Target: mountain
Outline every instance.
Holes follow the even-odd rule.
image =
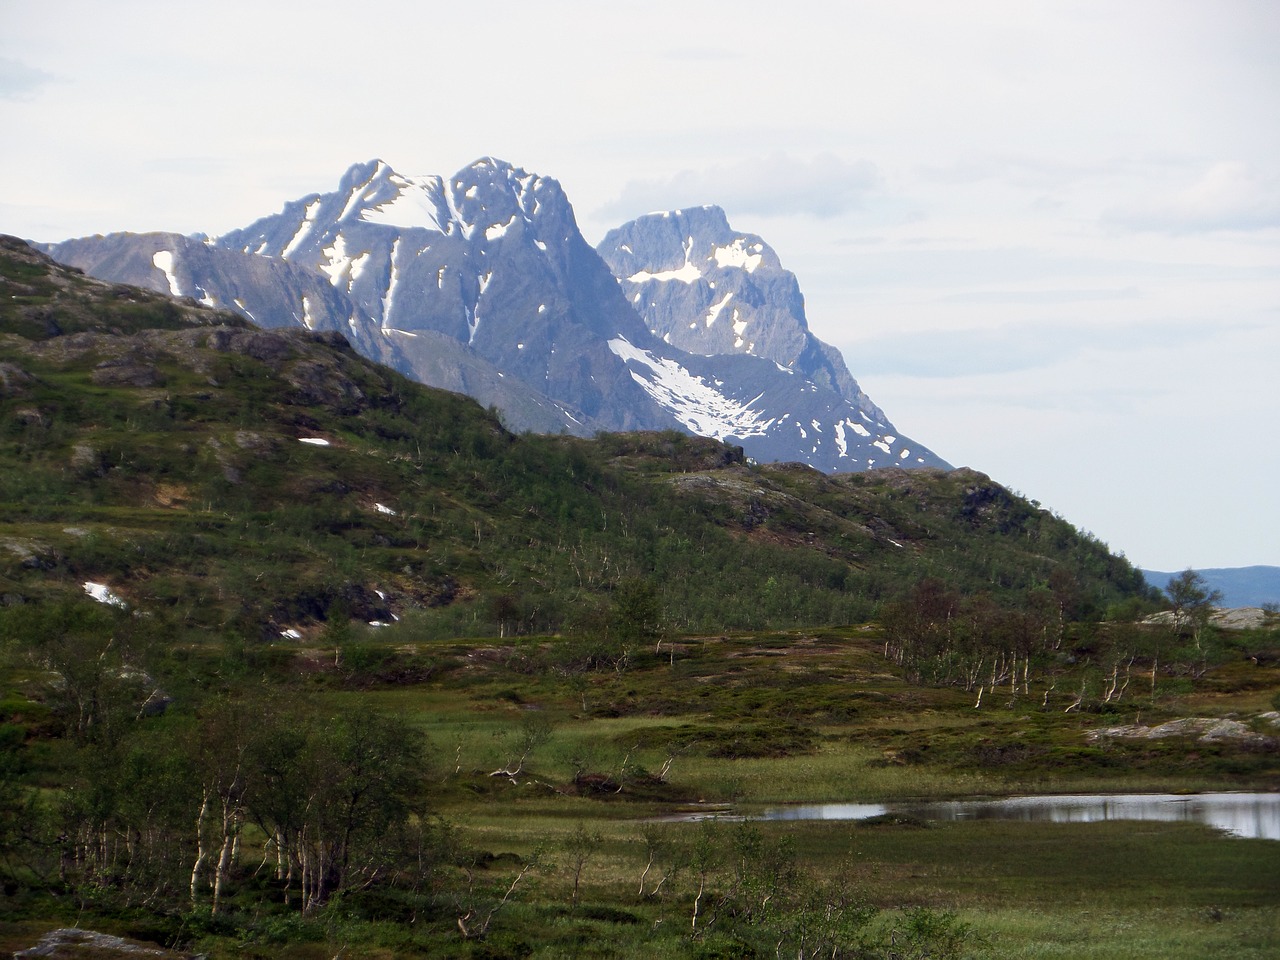
[[[356,353],[341,333],[292,327],[264,331],[235,313],[83,275],[10,238],[0,238],[0,501],[6,520],[0,539],[0,606],[57,611],[72,597],[114,598],[139,614],[127,626],[169,646],[181,638],[310,636],[347,617],[386,624],[404,617],[422,637],[544,631],[607,634],[613,611],[638,588],[674,630],[723,630],[858,621],[926,576],[1018,603],[1039,583],[1068,581],[1076,598],[1094,608],[1143,592],[1142,580],[1123,559],[975,471],[885,469],[831,476],[795,463],[752,466],[737,447],[675,431],[618,433],[592,438],[513,434],[469,398],[421,385]]]
[[[733,231],[722,208],[710,206],[650,214],[609,232],[596,248],[620,282],[628,299],[655,335],[691,354],[744,354],[765,357],[842,396],[870,421],[887,424],[885,414],[872,403],[853,378],[838,351],[814,337],[808,327],[801,290],[794,274],[783,268],[774,250],[759,236]]]
[[[217,238],[185,238],[167,234],[116,234],[44,246],[55,258],[106,279],[132,283],[234,310],[262,325],[342,331],[358,351],[427,384],[462,391],[498,409],[511,429],[588,436],[600,431],[672,428],[733,442],[758,461],[801,461],[830,472],[889,465],[947,467],[933,452],[901,434],[858,388],[835,351],[808,335],[801,307],[766,305],[799,297],[794,277],[771,264],[763,272],[744,269],[764,253],[726,244],[742,262],[725,264],[718,281],[734,287],[743,303],[764,297],[750,319],[750,349],[686,351],[639,314],[607,264],[580,234],[568,199],[557,182],[488,157],[448,177],[405,177],[378,159],[349,168],[336,190],[291,201],[279,212]],[[660,264],[631,258],[632,274],[662,272]],[[698,230],[712,244],[714,230]]]
[[[1214,568],[1197,570],[1210,590],[1219,590],[1223,596],[1221,606],[1226,607],[1260,607],[1266,604],[1280,604],[1280,567],[1259,565],[1239,568]],[[1163,591],[1170,581],[1182,572],[1165,572],[1143,569],[1142,573],[1149,585]]]

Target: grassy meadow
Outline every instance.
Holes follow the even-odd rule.
[[[262,831],[246,824],[226,907],[216,916],[203,909],[152,912],[101,890],[33,891],[9,883],[0,946],[29,945],[40,930],[73,923],[191,949],[216,957],[763,957],[768,956],[1074,958],[1270,957],[1280,948],[1280,861],[1274,841],[1235,839],[1186,823],[927,822],[889,816],[866,822],[743,820],[762,806],[803,802],[851,802],[1044,792],[1275,789],[1280,783],[1276,750],[1187,739],[1090,743],[1088,729],[1188,715],[1243,716],[1268,706],[1280,688],[1280,667],[1236,661],[1273,638],[1263,634],[1235,640],[1237,651],[1184,692],[1179,684],[1070,712],[1060,679],[986,698],[980,709],[963,690],[907,683],[889,666],[875,628],[680,638],[634,654],[623,667],[573,672],[563,640],[403,642],[392,627],[361,632],[340,649],[284,644],[257,664],[259,685],[323,718],[389,715],[423,748],[415,819],[428,841],[412,884],[349,890],[307,916],[284,905],[279,884],[266,880],[273,854]],[[34,762],[54,781],[68,744],[50,741]],[[212,650],[193,648],[187,661],[211,657]],[[192,670],[216,675],[217,658]]]
[[[789,844],[808,883],[832,887],[880,911],[868,928],[899,929],[904,910],[923,908],[952,918],[970,932],[957,957],[1268,957],[1280,947],[1280,860],[1273,841],[1226,838],[1207,828],[1184,824],[1110,822],[1097,824],[735,821],[761,805],[1049,792],[1274,789],[1280,782],[1277,754],[1173,743],[1087,747],[1082,732],[1100,725],[1176,716],[1211,704],[1218,714],[1267,708],[1280,683],[1276,669],[1246,675],[1229,662],[1207,684],[1217,690],[1122,700],[1111,710],[1067,713],[1041,690],[973,706],[971,694],[905,684],[888,669],[873,630],[684,639],[623,672],[601,671],[580,680],[526,670],[550,641],[453,651],[468,666],[465,688],[349,690],[331,694],[346,710],[369,704],[407,716],[432,740],[442,771],[438,812],[481,848],[522,858],[549,857],[532,893],[508,919],[515,929],[540,930],[535,956],[771,955],[760,946],[717,946],[712,932],[693,940],[689,920],[695,880],[687,865],[661,897],[641,897],[639,879],[647,862],[645,831],[659,831],[671,846],[694,845],[701,831],[714,830],[728,850],[735,830],[760,834],[762,844]],[[552,905],[566,902],[573,835],[585,827],[599,839],[583,870],[579,906],[564,913]],[[543,736],[519,777],[492,777],[519,750],[520,730],[533,717]],[[648,822],[674,811],[726,817],[715,822]],[[621,925],[591,917],[613,909],[628,915]],[[661,768],[662,783],[645,780]]]

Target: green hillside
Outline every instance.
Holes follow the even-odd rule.
[[[1274,617],[1231,637],[1189,614],[1184,628],[1133,620],[1156,605],[1138,572],[1093,538],[973,470],[823,475],[799,464],[749,464],[738,448],[672,431],[581,438],[514,435],[468,398],[419,386],[358,356],[336,335],[257,329],[230,315],[86,277],[0,237],[0,956],[30,946],[54,928],[82,927],[215,958],[758,958],[1173,957],[1274,955],[1277,862],[1270,840],[1227,842],[1205,827],[1048,824],[934,823],[892,816],[861,823],[667,822],[674,813],[749,815],[768,804],[1096,790],[1275,789],[1280,670]],[[92,956],[130,955],[99,937]],[[1111,931],[1083,943],[1084,925]]]
[[[81,591],[84,581],[104,583],[129,605],[172,620],[175,627],[236,632],[249,640],[310,628],[338,614],[372,622],[413,615],[419,627],[448,635],[609,630],[621,587],[642,589],[664,630],[703,631],[862,621],[924,576],[1014,602],[1058,572],[1071,578],[1094,610],[1145,593],[1142,577],[1098,543],[976,472],[887,471],[832,477],[795,465],[748,465],[734,448],[677,433],[603,436],[595,440],[514,435],[464,397],[422,387],[358,357],[338,336],[253,329],[233,318],[129,288],[98,283],[11,242],[4,246],[0,354],[0,497],[6,516],[0,575],[3,594],[34,600]]]

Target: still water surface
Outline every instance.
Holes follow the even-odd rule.
[[[999,799],[886,803],[882,804],[829,804],[783,807],[766,810],[757,817],[766,820],[855,820],[887,815],[909,816],[920,819],[949,821],[979,819],[1061,822],[1087,822],[1119,820],[1186,821],[1208,825],[1242,838],[1280,840],[1280,793],[1207,793],[1192,795],[1154,794],[1026,796]]]

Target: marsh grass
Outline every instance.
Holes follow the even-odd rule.
[[[800,822],[753,825],[768,837],[793,842],[806,882],[833,884],[884,909],[878,923],[890,926],[908,906],[953,911],[974,930],[974,957],[1194,958],[1214,956],[1271,957],[1280,939],[1275,917],[1280,904],[1280,864],[1272,842],[1225,839],[1210,829],[1184,824],[1004,824],[976,821],[927,825]],[[492,844],[529,858],[540,850],[547,860],[531,896],[542,908],[524,907],[504,919],[503,930],[532,923],[549,936],[534,956],[560,956],[565,944],[547,931],[585,939],[593,956],[630,956],[640,942],[655,955],[696,956],[687,940],[664,941],[652,931],[687,924],[694,880],[686,871],[656,901],[637,897],[637,880],[645,865],[641,822],[615,818],[588,821],[602,834],[599,848],[584,871],[582,903],[599,911],[605,906],[640,920],[611,928],[590,920],[588,913],[549,908],[568,899],[568,880],[557,851],[591,809],[591,803],[556,798],[469,817],[466,836],[481,847]],[[693,844],[704,824],[676,823],[660,825],[672,844]],[[742,824],[723,823],[717,828],[726,844]]]
[[[1033,909],[1013,907],[961,912],[987,939],[989,960],[1185,960],[1219,957],[1243,960],[1270,960],[1280,942],[1280,922],[1273,907],[1248,907],[1232,909],[1156,907],[1139,911],[1117,911],[1105,909],[1073,911],[1040,906]]]
[[[427,742],[428,815],[445,821],[490,904],[529,863],[538,864],[495,920],[485,941],[462,941],[456,932],[454,899],[465,874],[457,865],[435,899],[416,907],[411,926],[348,903],[313,921],[266,914],[234,951],[216,931],[197,943],[210,956],[354,957],[709,957],[739,949],[715,932],[693,941],[687,933],[696,880],[687,864],[652,898],[637,893],[646,862],[645,829],[656,828],[673,856],[687,856],[700,837],[701,824],[654,822],[682,808],[742,815],[772,804],[938,798],[1023,792],[1168,790],[1224,786],[1209,750],[1172,740],[1156,749],[1084,745],[1083,730],[1143,710],[1157,718],[1179,714],[1177,700],[1102,717],[1041,709],[1033,698],[976,709],[954,690],[911,687],[883,669],[874,634],[850,629],[807,638],[778,634],[684,638],[672,660],[639,656],[625,669],[566,672],[558,639],[403,641],[378,631],[356,632],[370,671],[396,663],[429,667],[427,679],[399,683],[332,666],[340,652],[307,642],[264,645],[255,662],[283,689],[344,714],[396,714]],[[1280,861],[1273,842],[1224,839],[1210,830],[1186,824],[854,823],[754,823],[767,842],[792,844],[804,884],[832,885],[880,908],[883,930],[903,920],[902,908],[953,911],[975,931],[969,957],[1267,957],[1280,943],[1271,914],[1280,908]],[[575,832],[600,837],[583,866],[575,906],[568,851]],[[494,776],[530,730],[540,730],[519,774]],[[187,649],[185,667],[199,674],[220,661],[212,644]],[[1237,677],[1214,703],[1223,713],[1257,692]],[[611,778],[620,789],[588,792],[574,781],[583,772]],[[726,845],[741,825],[725,820],[715,828]],[[261,858],[260,838],[246,834],[246,856]],[[721,756],[731,744],[765,755]],[[723,864],[712,892],[731,884]]]
[[[528,902],[504,919],[498,928],[535,946],[532,956],[688,957],[703,948],[671,933],[688,921],[692,877],[678,874],[656,901],[636,896],[645,861],[644,823],[685,803],[740,813],[779,803],[881,800],[1039,792],[1221,789],[1223,780],[1182,744],[1143,753],[1136,764],[1123,746],[1080,764],[1082,731],[1103,721],[1038,709],[1028,700],[974,711],[955,691],[908,688],[878,669],[873,639],[850,633],[788,647],[780,635],[685,640],[675,664],[650,661],[623,673],[592,674],[576,687],[535,665],[553,641],[526,644],[504,655],[469,656],[464,644],[437,651],[466,665],[466,682],[423,689],[334,692],[339,699],[401,711],[438,744],[437,754],[464,772],[445,772],[440,808],[474,849],[546,859]],[[839,884],[887,910],[879,922],[892,924],[899,906],[955,911],[975,932],[971,956],[1120,958],[1267,957],[1280,945],[1274,914],[1280,906],[1280,863],[1272,842],[1226,839],[1209,829],[1187,824],[1032,824],[977,821],[962,823],[757,823],[764,835],[793,843],[808,881]],[[624,754],[633,768],[653,772],[670,759],[668,801],[641,800],[625,791],[607,798],[580,796],[570,789],[576,763],[615,773]],[[802,725],[810,740],[772,757],[714,757],[706,746],[726,731],[745,729],[764,720]],[[612,923],[551,907],[569,900],[569,885],[558,850],[582,823],[600,835],[600,846],[581,873],[583,910],[620,910],[642,922]],[[529,715],[545,718],[552,733],[517,783],[475,774],[497,758],[503,740]],[[698,823],[663,823],[659,829],[677,847],[693,844]],[[1168,702],[1147,716],[1178,715],[1178,703]],[[836,700],[849,709],[836,721],[829,706]],[[1256,695],[1237,679],[1238,696]],[[992,750],[1006,744],[1022,745],[1022,751]],[[713,662],[731,665],[718,678]]]

